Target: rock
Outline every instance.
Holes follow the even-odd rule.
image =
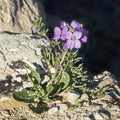
[[[35,1],[31,0],[27,1],[28,0],[0,0],[0,32],[7,31],[17,33],[33,33],[35,30],[35,28],[32,22],[33,22],[34,19],[41,16],[42,17],[45,19],[45,14],[44,9],[40,1],[38,0],[33,0]]]
[[[84,117],[84,120],[91,120],[91,118],[89,117]]]
[[[22,86],[22,84],[23,80],[25,83],[23,86],[26,87],[27,81],[28,78],[26,73],[27,73],[26,69],[24,67],[25,64],[29,64],[33,69],[36,69],[43,74],[43,70],[38,66],[42,66],[41,59],[40,55],[38,55],[35,53],[36,49],[40,48],[40,45],[48,45],[48,44],[45,39],[42,38],[38,36],[25,34],[11,34],[3,33],[5,34],[0,34],[0,57],[0,62],[5,63],[0,65],[0,90],[6,89],[5,90],[9,91],[7,92],[11,92],[13,89],[12,85],[14,85],[14,91],[17,86]],[[6,83],[10,83],[9,84],[7,87],[4,85],[8,85]],[[5,81],[7,82],[5,83],[2,82]],[[40,53],[41,55],[41,50]],[[28,84],[27,86],[29,86]]]
[[[98,112],[94,112],[93,115],[95,119],[96,120],[104,120],[104,119]]]
[[[85,93],[81,95],[80,100],[81,101],[89,101],[89,98],[87,94]]]
[[[111,86],[114,82],[115,81],[111,78],[106,78],[108,79],[105,79],[99,83],[98,87],[101,88],[105,87],[106,86]]]
[[[89,105],[87,108],[88,111],[96,111],[100,109],[100,106],[98,105]]]
[[[33,87],[33,84],[30,82],[23,82],[23,87],[24,89],[27,88]]]
[[[108,105],[107,102],[109,103],[113,103],[114,101],[113,97],[112,97],[109,95],[105,95],[97,99],[93,100],[92,99],[92,103],[96,103],[101,104],[104,106],[107,106]]]
[[[56,114],[54,113],[58,112],[58,107],[54,107],[48,110],[48,114]]]
[[[66,101],[72,104],[75,104],[79,98],[80,97],[80,93],[76,92],[78,91],[72,90],[70,91],[68,91],[65,95],[65,97]]]
[[[96,120],[110,120],[111,118],[110,119],[110,114],[107,110],[103,109],[101,109],[93,113],[93,115],[95,119]]]
[[[69,107],[65,104],[58,104],[59,112],[61,113],[65,112],[68,108]]]
[[[101,109],[98,111],[101,116],[106,120],[110,120],[110,112],[104,109]]]

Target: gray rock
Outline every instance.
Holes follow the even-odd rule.
[[[65,97],[66,101],[72,104],[75,104],[79,98],[80,97],[80,93],[76,92],[78,91],[72,90],[70,91],[68,91],[65,95]]]
[[[41,16],[42,17],[45,19],[45,14],[44,9],[41,2],[38,0],[27,0],[29,1],[25,0],[0,0],[0,32],[7,31],[17,33],[31,33],[36,30],[35,29],[32,22],[34,19]]]
[[[85,93],[81,95],[80,100],[81,101],[89,101],[89,98],[87,94]]]
[[[48,110],[48,114],[54,114],[58,112],[58,107],[54,107]]]
[[[58,104],[59,110],[60,113],[64,113],[68,108],[68,105],[64,104]]]
[[[94,112],[93,115],[95,119],[96,120],[104,120],[104,119],[98,112]]]
[[[2,63],[0,66],[0,80],[1,82],[5,80],[7,80],[6,83],[8,82],[10,83],[8,87],[9,90],[6,91],[10,91],[9,92],[13,90],[13,86],[14,88],[14,89],[19,86],[23,87],[22,86],[22,83],[24,80],[25,84],[23,84],[23,85],[26,89],[27,85],[29,88],[29,86],[26,80],[28,79],[26,74],[27,72],[25,68],[24,69],[24,64],[29,64],[33,69],[37,69],[36,68],[40,70],[39,72],[43,73],[41,69],[40,69],[38,65],[42,65],[40,58],[41,59],[40,55],[37,55],[35,51],[40,48],[40,45],[48,45],[49,43],[44,39],[38,36],[25,34],[10,34],[2,33],[4,34],[0,34],[0,63]],[[0,90],[4,91],[2,90],[4,89],[3,87],[5,87],[5,83],[4,85],[0,86]],[[39,51],[40,53],[38,54],[41,54],[41,51]],[[36,66],[34,65],[35,63],[36,65]],[[9,82],[11,81],[12,83]],[[6,87],[5,89],[7,89]],[[19,89],[21,89],[20,87]],[[1,88],[2,86],[2,89]]]

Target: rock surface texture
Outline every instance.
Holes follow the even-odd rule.
[[[3,31],[7,31],[17,33],[30,33],[34,32],[34,27],[32,21],[37,17],[43,16],[41,17],[45,18],[44,8],[43,7],[39,0],[0,0],[0,32]]]
[[[9,84],[12,81],[18,80],[17,81],[19,85],[21,83],[21,79],[24,78],[26,79],[26,76],[24,75],[26,72],[25,67],[24,69],[24,64],[26,63],[31,64],[34,69],[38,64],[41,65],[40,56],[41,50],[40,45],[47,45],[47,42],[46,44],[45,39],[41,38],[38,36],[29,35],[21,34],[11,34],[13,35],[5,34],[0,34],[0,68],[0,81],[8,80]],[[6,86],[6,92],[10,90],[12,88],[9,86],[10,85]],[[0,92],[3,92],[3,90],[4,89],[0,88]],[[4,83],[3,81],[0,85],[2,88],[2,86]]]

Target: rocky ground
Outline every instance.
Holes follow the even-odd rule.
[[[97,91],[92,96],[89,94],[82,94],[79,99],[80,103],[81,103],[79,107],[75,108],[76,109],[70,108],[68,110],[68,106],[64,103],[61,105],[59,105],[59,109],[51,109],[47,112],[40,114],[33,113],[28,107],[26,104],[19,102],[15,101],[12,97],[12,94],[14,90],[18,89],[22,89],[27,87],[30,85],[27,79],[24,67],[23,68],[24,63],[28,63],[34,67],[36,66],[41,73],[44,72],[39,65],[40,64],[41,66],[40,57],[40,45],[46,45],[46,41],[44,39],[37,36],[28,35],[22,34],[10,34],[2,33],[4,34],[0,34],[0,64],[1,62],[0,71],[0,120],[120,120],[120,85],[118,81],[112,74],[107,71],[104,71],[103,73],[93,76],[88,79],[88,86],[91,92],[92,90]],[[99,97],[95,97],[98,96],[99,94]]]
[[[67,109],[67,107],[61,107],[58,111],[54,112],[51,113],[50,111],[40,114],[33,113],[28,107],[26,104],[19,102],[15,101],[12,97],[9,96],[4,94],[0,94],[0,120],[120,120],[120,87],[117,81],[112,77],[110,73],[106,71],[106,72],[103,73],[94,77],[94,78],[91,82],[91,86],[93,81],[97,83],[98,83],[96,87],[97,87],[101,88],[110,86],[109,87],[106,92],[105,94],[94,99],[91,99],[89,95],[85,94],[81,95],[80,100],[82,104],[82,105],[77,108],[73,109],[71,108]]]

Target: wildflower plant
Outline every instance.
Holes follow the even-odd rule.
[[[50,43],[49,46],[42,46],[42,51],[41,49],[42,54],[41,59],[43,64],[43,68],[45,71],[44,77],[41,77],[40,73],[36,71],[31,67],[29,65],[25,65],[28,74],[28,78],[31,82],[34,85],[28,89],[25,89],[21,91],[17,91],[13,94],[14,98],[20,101],[27,102],[28,102],[30,107],[35,107],[35,105],[39,106],[40,105],[41,107],[41,104],[46,104],[47,107],[56,100],[57,100],[62,97],[60,93],[65,93],[70,90],[76,90],[81,92],[85,92],[87,91],[86,84],[87,77],[86,72],[83,68],[83,63],[80,62],[82,58],[78,56],[78,51],[81,47],[82,43],[88,42],[87,41],[87,32],[88,31],[84,30],[83,25],[79,24],[77,21],[73,20],[70,24],[64,21],[60,22],[60,27],[55,27],[54,29],[54,33],[53,40],[51,40],[47,37],[46,33],[49,31],[43,28],[45,26],[42,22],[42,18],[39,19],[35,20],[34,23],[36,25],[38,32],[39,35],[45,37],[48,41]],[[45,78],[47,75],[47,81]]]

